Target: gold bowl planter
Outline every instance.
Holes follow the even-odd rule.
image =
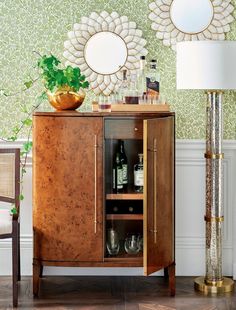
[[[77,92],[72,91],[68,88],[64,88],[62,89],[58,89],[56,92],[52,93],[48,90],[47,93],[48,99],[51,105],[57,110],[74,110],[81,106],[84,100],[85,96],[85,92],[81,89]]]

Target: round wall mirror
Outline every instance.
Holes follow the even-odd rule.
[[[135,22],[129,20],[127,16],[121,16],[116,12],[109,13],[105,11],[99,13],[93,12],[87,17],[82,17],[80,23],[74,23],[72,31],[68,32],[68,40],[64,42],[65,50],[63,54],[66,60],[65,65],[78,66],[89,82],[91,88],[96,95],[103,94],[107,96],[118,90],[123,77],[122,69],[126,69],[130,72],[136,72],[140,65],[140,55],[147,56],[147,51],[145,47],[146,41],[142,36],[142,31],[138,29]]]
[[[149,4],[150,11],[149,18],[152,21],[151,28],[156,31],[156,37],[161,40],[163,40],[163,45],[169,46],[175,51],[177,42],[185,41],[206,40],[225,40],[225,34],[231,30],[229,24],[235,20],[232,14],[235,7],[231,4],[232,0],[163,0],[155,0]]]
[[[100,74],[110,74],[115,73],[120,70],[121,67],[123,67],[126,61],[128,54],[126,45],[123,39],[119,36],[114,33],[106,31],[107,32],[100,32],[93,35],[87,42],[85,46],[84,55],[86,61],[89,67],[94,71]]]
[[[214,13],[212,4],[210,0],[203,0],[191,1],[191,6],[188,0],[173,0],[170,10],[170,16],[172,21],[176,28],[185,33],[193,34],[198,33],[202,31],[208,27],[211,22]]]

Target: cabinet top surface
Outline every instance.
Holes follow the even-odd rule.
[[[173,112],[153,112],[155,111],[149,112],[89,112],[69,111],[56,111],[52,112],[36,112],[32,115],[37,116],[44,116],[63,117],[84,117],[82,116],[91,117],[111,117],[134,116],[149,116],[153,115],[158,116],[173,116],[176,114]]]

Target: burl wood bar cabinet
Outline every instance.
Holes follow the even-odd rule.
[[[98,267],[143,267],[144,275],[149,275],[163,268],[165,276],[169,278],[170,295],[175,295],[175,270],[174,187],[174,162],[175,158],[174,113],[168,112],[142,112],[82,113],[74,111],[67,112],[38,112],[34,114],[33,121],[33,219],[34,241],[33,276],[33,295],[38,296],[40,278],[42,274],[43,266]],[[129,184],[128,193],[112,193],[112,165],[119,138],[123,140],[128,161],[128,174]],[[138,153],[144,153],[144,186],[143,193],[135,193],[134,188],[133,166],[138,160]],[[126,254],[123,244],[128,233],[134,233],[143,236],[143,249],[137,255]],[[107,230],[112,227],[118,232],[120,247],[119,253],[114,256],[108,254],[106,243]],[[112,206],[118,206],[121,211],[117,214],[111,214]],[[125,211],[128,205],[132,205],[132,215]]]

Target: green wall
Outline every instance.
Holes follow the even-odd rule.
[[[161,91],[171,105],[172,110],[176,111],[177,123],[177,139],[201,139],[205,137],[205,108],[206,98],[204,93],[199,91],[176,91],[175,84],[175,53],[169,48],[163,46],[161,41],[155,38],[155,33],[150,27],[151,23],[148,19],[149,10],[148,6],[149,0],[92,0],[87,1],[71,0],[0,0],[0,89],[7,89],[14,93],[22,88],[22,84],[30,74],[33,78],[37,76],[37,71],[33,68],[37,61],[37,55],[32,52],[37,51],[41,54],[53,53],[61,59],[64,48],[63,44],[67,37],[67,32],[71,30],[74,23],[79,21],[81,16],[87,16],[93,11],[99,12],[105,9],[109,12],[116,11],[121,15],[127,15],[131,21],[135,21],[149,44],[146,46],[149,52],[148,56],[157,58],[161,75]],[[9,129],[18,124],[23,117],[22,108],[31,106],[43,87],[37,84],[30,91],[10,97],[0,96],[1,135],[9,135]],[[226,92],[224,98],[224,138],[229,139],[236,139],[236,99],[235,92]],[[226,37],[230,40],[236,40],[236,21],[231,26],[231,32]],[[91,110],[91,96],[87,96],[83,109]],[[46,101],[42,109],[52,110]],[[233,4],[236,8],[236,0],[232,0]],[[234,15],[236,16],[236,9]]]

